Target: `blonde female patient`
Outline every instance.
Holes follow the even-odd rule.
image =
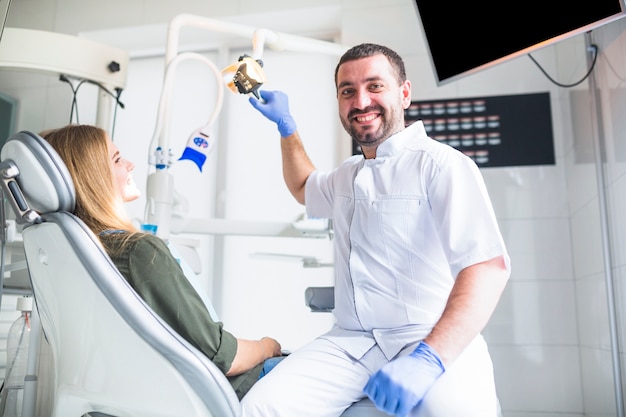
[[[241,340],[223,328],[223,323],[214,321],[202,299],[187,279],[180,266],[162,239],[151,234],[142,232],[135,227],[126,213],[124,203],[138,199],[140,193],[132,178],[133,163],[123,158],[117,147],[103,129],[87,125],[69,125],[58,129],[43,132],[41,136],[49,142],[67,165],[76,189],[76,203],[75,214],[94,232],[121,273],[146,303],[183,337],[207,356],[226,376],[240,400],[256,381],[273,367],[281,356],[281,346],[275,339],[267,337],[257,340]]]

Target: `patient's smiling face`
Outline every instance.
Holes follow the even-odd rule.
[[[137,199],[141,195],[134,181],[131,173],[135,167],[133,163],[121,157],[119,150],[115,144],[107,137],[111,168],[113,175],[114,183],[118,191],[119,195],[124,202],[129,202]]]

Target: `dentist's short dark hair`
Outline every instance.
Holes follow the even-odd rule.
[[[337,77],[340,66],[347,62],[356,60],[381,54],[385,56],[395,70],[399,84],[406,82],[406,72],[403,59],[393,50],[385,46],[369,43],[362,43],[351,48],[343,54],[335,70],[335,83],[337,86]]]

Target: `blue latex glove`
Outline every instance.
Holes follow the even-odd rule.
[[[426,393],[438,378],[445,372],[445,368],[438,354],[426,343],[421,342],[410,355],[398,358],[385,365],[370,378],[364,389],[364,393],[375,403],[376,407],[392,415],[404,417],[422,400]]]
[[[263,114],[268,119],[276,123],[281,136],[282,137],[287,137],[291,135],[297,130],[295,122],[290,114],[287,95],[279,91],[272,91],[260,90],[260,95],[263,100],[258,100],[254,97],[250,97],[249,100],[253,107]]]

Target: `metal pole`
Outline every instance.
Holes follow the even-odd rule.
[[[31,330],[28,355],[27,360],[27,367],[25,377],[22,417],[36,417],[38,384],[38,379],[39,357],[42,331],[37,308],[34,301],[31,313]]]
[[[611,352],[613,368],[614,386],[617,416],[625,417],[622,384],[618,331],[616,315],[615,296],[613,285],[612,263],[606,190],[606,182],[604,166],[604,157],[606,153],[601,102],[595,76],[595,71],[591,71],[589,78],[590,100],[591,108],[595,110],[595,118],[592,113],[592,123],[595,119],[596,130],[593,139],[599,203],[600,207],[600,215],[605,277],[607,297]],[[588,52],[593,53],[591,34],[587,32],[585,36],[586,48]],[[594,56],[590,55],[587,60],[590,64]]]

